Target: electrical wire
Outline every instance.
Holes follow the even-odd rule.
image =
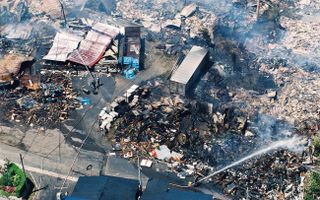
[[[60,188],[60,194],[67,180],[70,175],[77,160],[81,152],[81,150],[83,147],[86,141],[92,133],[94,131],[92,131],[94,127],[94,126],[98,121],[98,119],[96,119],[93,123],[91,127],[90,131],[87,135],[85,139],[83,141],[80,147],[79,148],[78,152],[75,158],[74,159],[69,171],[63,182],[62,186]]]

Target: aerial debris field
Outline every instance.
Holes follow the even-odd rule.
[[[160,196],[166,199],[279,199],[315,200],[320,198],[320,37],[320,0],[236,0],[232,1],[220,0],[106,0],[47,0],[0,0],[0,164],[6,166],[10,163],[23,169],[19,176],[25,177],[35,185],[34,192],[29,199],[156,199]],[[8,182],[0,182],[0,199],[15,194],[16,187],[12,179]],[[120,186],[111,191],[109,185],[114,181]],[[0,170],[1,177],[9,173],[7,168]],[[88,188],[89,183],[96,186]]]

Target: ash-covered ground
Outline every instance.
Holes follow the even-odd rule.
[[[267,0],[263,1],[245,0],[228,1],[224,0],[175,1],[153,0],[116,0],[112,1],[86,0],[81,1],[67,0],[62,1],[69,28],[80,32],[94,22],[117,24],[134,23],[144,27],[142,35],[146,40],[145,69],[139,73],[134,81],[129,81],[118,75],[106,78],[104,72],[98,72],[108,85],[101,89],[98,96],[87,95],[83,91],[91,82],[88,74],[71,72],[65,73],[66,68],[55,71],[43,69],[42,57],[48,52],[56,33],[65,30],[59,1],[12,1],[2,0],[0,4],[0,57],[13,53],[35,57],[34,71],[42,72],[40,91],[32,91],[21,86],[12,89],[0,90],[1,124],[5,127],[2,135],[9,134],[8,127],[17,127],[29,135],[19,137],[31,137],[27,129],[42,128],[51,129],[56,128],[63,133],[68,147],[79,148],[87,132],[94,132],[85,146],[86,156],[93,152],[100,155],[102,159],[96,161],[95,173],[105,170],[106,158],[109,152],[136,164],[137,158],[153,161],[151,170],[176,177],[169,181],[184,185],[201,180],[196,188],[214,193],[221,199],[316,199],[320,197],[319,177],[320,133],[319,80],[320,58],[320,0]],[[205,47],[210,51],[210,66],[197,85],[192,98],[185,98],[170,91],[168,78],[175,61],[185,56],[193,45]],[[100,110],[118,100],[122,102],[117,109],[118,114],[109,131],[101,130],[96,122]],[[140,86],[135,92],[134,103],[126,103],[119,98],[133,83]],[[1,141],[26,152],[35,148],[32,142],[24,146],[23,139],[16,144],[3,135]],[[91,98],[92,106],[80,106],[82,99]],[[62,165],[60,160],[60,172],[66,174],[68,168]],[[226,169],[211,177],[210,174],[226,167]],[[65,155],[70,166],[72,155]],[[143,167],[142,172],[149,173],[149,167]],[[84,163],[95,162],[84,158]],[[65,156],[59,152],[59,158]]]

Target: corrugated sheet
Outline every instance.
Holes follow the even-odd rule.
[[[79,43],[83,38],[80,37],[72,34],[66,33],[57,33],[54,39],[53,45],[50,50],[49,53],[42,59],[48,60],[65,62],[67,59],[68,55],[72,52],[78,47]]]
[[[94,25],[92,29],[96,31],[104,34],[109,36],[113,39],[119,34],[120,30],[117,28],[106,24],[98,23],[95,25]]]
[[[99,61],[103,55],[106,50],[107,47],[111,42],[110,38],[105,41],[109,43],[107,44],[103,44],[101,43],[88,40],[83,40],[80,44],[80,45],[79,49],[78,49],[73,52],[68,56],[68,60],[70,61],[91,67]]]
[[[192,48],[186,57],[178,68],[173,74],[170,79],[172,81],[177,82],[183,84],[187,84],[190,79],[203,60],[206,56],[208,52],[208,50],[202,47],[197,46],[193,46]]]
[[[119,34],[119,30],[116,28],[106,24],[97,23],[99,24],[94,25],[91,31],[89,31],[85,39],[86,40],[81,41],[80,46],[78,50],[76,50],[68,56],[68,60],[77,63],[91,67],[97,63],[102,57],[104,53],[115,37]]]
[[[188,17],[192,15],[197,9],[197,5],[194,3],[193,3],[189,5],[185,7],[184,7],[180,14],[181,16]]]
[[[85,40],[94,42],[97,43],[104,44],[106,45],[110,43],[108,41],[112,39],[110,36],[103,34],[100,33],[93,30],[91,30],[91,32],[90,30],[86,36]]]
[[[99,23],[94,25],[91,31],[89,31],[84,40],[80,41],[82,39],[76,36],[57,35],[54,41],[53,47],[50,50],[48,55],[43,58],[49,60],[61,61],[65,62],[66,60],[70,61],[91,67],[97,63],[102,57],[114,38],[119,34],[119,29],[109,25]],[[78,48],[79,41],[80,44]]]

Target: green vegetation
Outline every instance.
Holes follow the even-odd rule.
[[[0,169],[0,174],[1,172],[2,176],[0,176],[0,196],[14,196],[21,197],[24,188],[26,183],[26,177],[24,173],[18,166],[11,162],[7,161],[3,168]]]
[[[312,140],[312,142],[314,146],[314,156],[320,157],[320,136],[314,136]]]
[[[305,200],[314,200],[319,198],[320,196],[320,173],[316,172],[309,172],[306,177],[305,184]]]

